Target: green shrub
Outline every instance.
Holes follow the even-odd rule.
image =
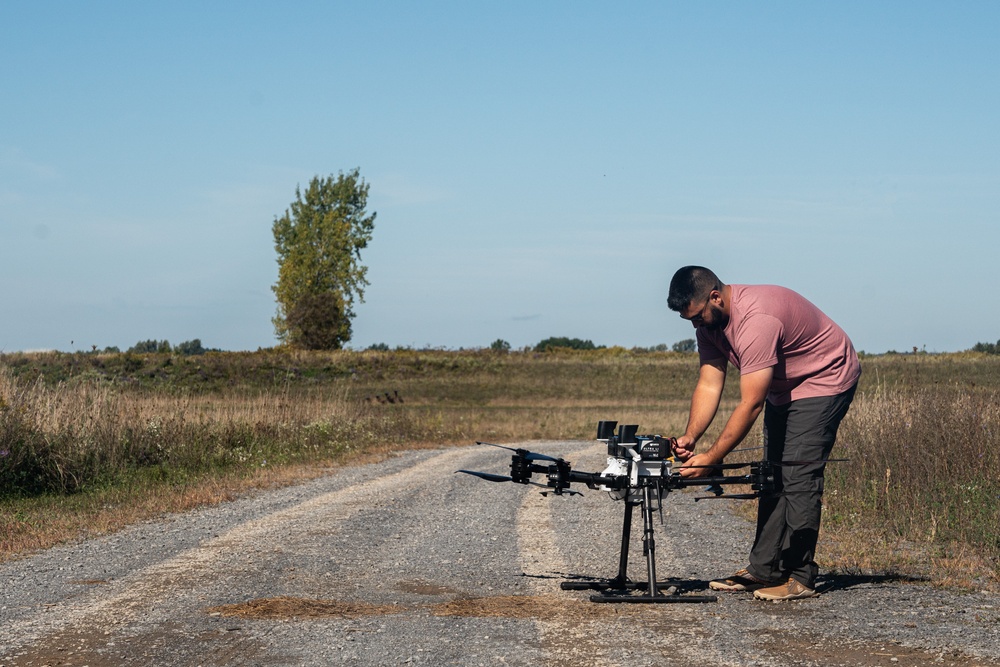
[[[578,338],[558,337],[550,337],[539,342],[534,349],[537,352],[543,352],[558,348],[566,348],[578,350],[591,350],[598,349],[591,340],[582,340]]]

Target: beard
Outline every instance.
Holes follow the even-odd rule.
[[[709,303],[709,317],[704,318],[702,326],[705,329],[711,331],[718,331],[723,329],[728,325],[729,317],[719,308]]]

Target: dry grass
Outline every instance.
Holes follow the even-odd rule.
[[[963,582],[968,586],[1000,584],[1000,394],[996,389],[950,385],[905,388],[876,386],[861,395],[841,428],[839,454],[850,457],[850,463],[829,468],[825,519],[831,562],[844,570],[883,570],[927,574],[940,581]]]

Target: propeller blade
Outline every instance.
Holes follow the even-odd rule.
[[[514,452],[523,456],[529,461],[540,460],[545,460],[555,462],[560,461],[560,459],[547,455],[528,451],[528,450],[514,448],[497,444],[480,441],[476,441],[476,445],[485,445],[499,448]]]
[[[765,446],[761,445],[762,446],[756,446],[744,447],[731,450],[730,453],[734,453],[746,451],[763,450]]]
[[[502,475],[477,471],[471,471],[462,469],[454,472],[458,473],[463,473],[478,477],[491,482],[502,482],[513,481],[511,477]],[[551,489],[548,485],[528,480],[527,484],[546,489]],[[583,495],[578,491],[564,490],[562,494],[570,494]]]
[[[475,476],[491,482],[500,482],[513,481],[510,476],[499,475],[495,474],[476,471],[464,470],[465,469],[456,471],[456,473],[463,473]]]
[[[755,499],[759,497],[757,494],[723,494],[725,495],[702,496],[696,497],[694,498],[695,502],[708,499],[736,499],[740,500],[747,499]]]
[[[839,462],[846,462],[851,459],[842,458],[844,459],[811,460],[791,461],[778,461],[772,462],[773,465],[782,466],[782,465],[793,466],[814,464],[818,463]]]
[[[683,467],[694,469],[735,469],[752,466],[752,463],[748,462],[746,463],[723,463],[708,465],[693,465],[689,466],[681,465],[677,466],[678,468]]]
[[[837,462],[846,462],[851,459],[828,459],[826,460],[804,460],[782,461],[770,461],[771,464],[777,466],[796,466],[820,463]],[[676,466],[679,467],[695,468],[734,469],[747,467],[761,462],[755,461],[754,462],[736,463],[723,463],[707,465]]]

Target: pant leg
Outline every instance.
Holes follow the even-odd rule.
[[[782,483],[782,467],[775,469],[775,493],[759,498],[755,539],[750,553],[748,570],[755,576],[763,580],[777,581],[783,578],[782,557],[783,545],[787,542],[785,517],[787,501],[785,496],[781,493]],[[783,455],[788,405],[776,406],[767,401],[765,405],[763,424],[764,458],[769,461],[781,461]]]
[[[777,497],[760,499],[757,534],[750,560],[754,574],[770,579],[793,578],[810,588],[814,587],[818,570],[814,558],[820,526],[825,465],[835,442],[838,428],[852,401],[855,391],[854,387],[846,392],[832,397],[803,399],[772,409],[770,418],[765,410],[765,426],[768,459],[785,462],[802,461],[819,461],[811,464],[779,466]]]

